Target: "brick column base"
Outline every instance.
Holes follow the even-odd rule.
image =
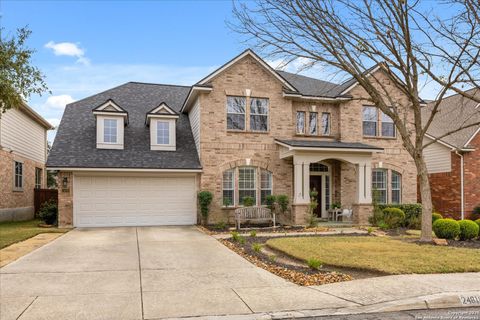
[[[373,205],[371,204],[353,204],[352,207],[353,211],[352,222],[356,224],[365,225],[369,224],[368,219],[372,214],[373,216]]]
[[[73,227],[73,182],[72,180],[73,176],[71,172],[64,172],[60,171],[57,176],[58,188],[58,227]],[[63,186],[63,179],[66,178],[68,182],[66,187]]]
[[[290,222],[292,225],[305,225],[308,206],[308,204],[293,204],[292,207],[291,213]]]

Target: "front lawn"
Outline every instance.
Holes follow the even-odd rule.
[[[316,258],[326,265],[377,271],[389,274],[430,273],[471,272],[480,272],[480,250],[415,244],[399,240],[394,240],[387,237],[378,237],[364,236],[352,237],[338,236],[332,237],[292,237],[272,239],[267,241],[267,245],[272,248],[283,252],[295,258],[305,261],[311,258]]]
[[[60,229],[55,227],[51,228],[44,228],[38,227],[38,224],[42,222],[39,220],[31,220],[27,221],[0,222],[0,249],[8,246],[14,243],[22,241],[42,233],[65,233],[70,229]]]

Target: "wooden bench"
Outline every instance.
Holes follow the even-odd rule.
[[[263,207],[253,206],[255,207],[247,207],[239,208],[235,210],[235,216],[236,226],[239,230],[242,222],[251,222],[249,221],[258,222],[267,222],[272,221],[275,228],[276,224],[276,219],[275,214],[269,208]]]

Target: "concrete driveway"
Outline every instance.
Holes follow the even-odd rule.
[[[225,247],[213,238],[200,232],[194,227],[133,227],[127,228],[76,229],[0,270],[0,319],[155,319],[186,316],[235,315],[287,310],[353,307],[357,304],[311,288],[296,286],[251,264]]]

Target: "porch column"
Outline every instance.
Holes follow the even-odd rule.
[[[371,178],[372,173],[371,172],[371,164],[370,160],[365,162],[362,162],[356,165],[357,169],[357,204],[371,204],[372,202]]]
[[[294,155],[294,204],[305,204],[309,203],[310,172],[309,170],[310,162],[299,159],[297,159]]]

